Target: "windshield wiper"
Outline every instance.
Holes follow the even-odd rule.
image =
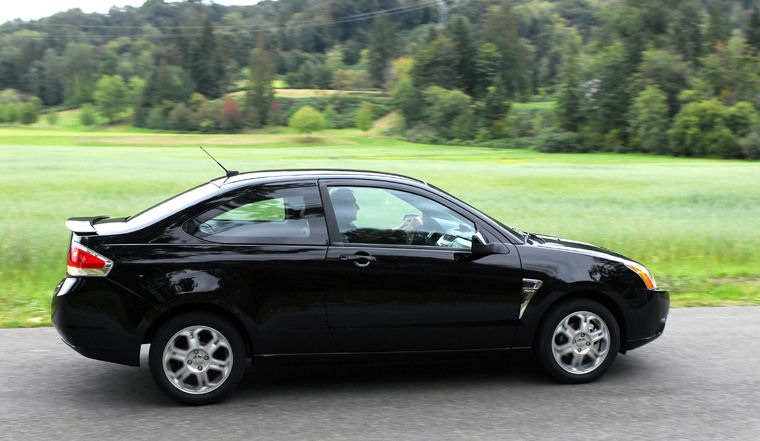
[[[527,237],[527,238],[532,239],[542,244],[544,244],[547,242],[546,241],[534,233],[526,232],[525,233]]]

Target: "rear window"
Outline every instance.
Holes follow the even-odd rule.
[[[221,243],[254,244],[288,244],[321,245],[327,243],[327,232],[319,194],[316,186],[297,186],[260,188],[248,191],[219,206],[207,211],[188,222],[185,227],[186,231],[204,240]]]

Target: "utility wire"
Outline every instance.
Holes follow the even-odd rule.
[[[281,26],[282,25],[257,26],[253,25],[236,25],[214,26],[214,30],[227,30],[227,34],[234,34],[254,32],[265,32],[286,29],[297,29],[326,26],[369,20],[383,14],[396,15],[423,9],[438,4],[440,0],[419,3],[363,13],[343,17],[323,22],[304,22]],[[125,26],[56,24],[48,23],[23,23],[22,26],[69,28],[77,30],[92,29],[142,29],[146,26],[152,26],[157,29],[202,29],[202,26],[154,26],[147,23],[143,25]],[[198,34],[180,34],[171,33],[158,35],[150,34],[137,34],[127,35],[109,34],[105,35],[85,34],[89,37],[96,38],[111,38],[125,36],[136,38],[161,38],[194,37]],[[59,37],[71,37],[67,34],[49,34],[43,35],[9,36],[23,39],[34,38],[43,39]]]

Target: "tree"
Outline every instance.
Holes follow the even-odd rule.
[[[563,66],[559,75],[560,83],[558,87],[558,91],[555,97],[556,104],[554,110],[555,117],[561,129],[572,132],[578,132],[584,124],[586,118],[585,111],[585,91],[581,84],[580,70],[578,58],[578,41],[568,41],[566,45],[563,57]]]
[[[373,123],[372,117],[373,107],[371,103],[365,101],[361,103],[360,107],[356,115],[356,124],[359,129],[365,132],[369,131],[372,127]]]
[[[309,133],[321,130],[324,128],[325,124],[324,116],[319,111],[312,107],[307,105],[300,108],[292,115],[287,124],[292,127],[300,133]]]
[[[477,84],[478,79],[476,76],[475,64],[476,48],[472,38],[469,26],[465,18],[459,15],[453,23],[450,37],[454,46],[455,64],[454,66],[456,87],[461,90],[470,95],[474,94]]]
[[[395,108],[399,110],[404,119],[406,126],[412,126],[424,117],[424,104],[422,95],[419,89],[416,88],[411,79],[401,79],[392,93],[392,99]]]
[[[128,86],[127,104],[132,107],[136,106],[139,102],[146,84],[145,80],[144,80],[138,76],[134,76],[129,79]]]
[[[600,134],[605,134],[613,130],[623,131],[627,128],[626,114],[630,107],[631,100],[630,83],[634,67],[626,60],[624,48],[619,42],[605,48],[597,57],[592,68],[594,77],[598,82],[591,96],[593,120]]]
[[[417,52],[414,63],[411,68],[410,73],[416,87],[422,90],[429,86],[433,85],[445,88],[455,88],[457,81],[455,50],[454,44],[446,36],[441,36],[427,44]]]
[[[725,124],[727,109],[720,101],[713,99],[707,101],[690,103],[684,106],[674,120],[673,126],[669,132],[669,137],[672,153],[685,156],[720,156],[726,158],[734,158],[742,155],[737,139]]]
[[[712,51],[718,43],[726,42],[729,36],[729,28],[722,10],[721,0],[711,0],[708,21],[705,36],[705,41],[707,52]]]
[[[396,31],[393,23],[388,15],[383,13],[374,20],[373,26],[370,34],[369,55],[369,64],[368,69],[374,83],[377,87],[381,87],[385,81],[386,71],[388,64],[393,58],[397,51]]]
[[[636,94],[650,85],[657,85],[667,98],[668,110],[667,118],[672,118],[678,113],[681,104],[678,98],[681,91],[690,87],[690,67],[678,54],[663,50],[652,49],[643,52],[643,58],[636,76],[635,84]]]
[[[481,30],[482,41],[492,43],[496,48],[500,56],[499,61],[499,76],[509,96],[518,99],[527,97],[530,93],[530,87],[525,54],[526,49],[520,42],[517,24],[512,13],[508,0],[504,0],[501,5],[490,8],[487,13]]]
[[[271,55],[266,49],[263,38],[259,38],[258,47],[253,50],[249,66],[250,76],[246,93],[246,113],[252,115],[254,126],[261,126],[266,125],[268,121],[268,113],[274,98],[274,89],[272,83],[275,77],[275,66]]]
[[[95,94],[94,95],[98,112],[110,122],[114,121],[117,116],[124,110],[128,102],[128,90],[121,76],[117,75],[111,76],[104,76],[97,82]]]
[[[225,76],[224,64],[221,59],[221,55],[218,49],[210,19],[207,19],[204,24],[202,32],[198,39],[192,41],[188,47],[188,56],[186,61],[186,65],[192,79],[196,86],[196,91],[210,98],[218,98],[223,93],[224,74]]]
[[[746,102],[740,102],[727,109],[725,116],[725,124],[731,131],[735,135],[740,138],[747,136],[751,130],[760,124],[760,116],[754,106]]]
[[[436,86],[431,86],[424,91],[425,102],[427,105],[426,113],[427,119],[440,135],[449,138],[467,139],[469,136],[463,129],[467,121],[471,121],[473,112],[471,106],[471,98],[463,92],[456,90],[449,90]]]
[[[755,54],[760,54],[760,10],[756,4],[752,9],[752,14],[750,17],[746,32],[747,38],[747,43],[754,47]]]
[[[668,122],[669,124],[667,97],[657,85],[650,85],[634,99],[629,116],[630,121],[629,126],[632,145],[641,152],[664,154],[669,153],[668,144]]]
[[[487,42],[479,46],[475,59],[475,69],[478,80],[476,87],[475,96],[479,97],[483,96],[489,87],[496,85],[500,77],[500,55],[496,46],[491,43]]]

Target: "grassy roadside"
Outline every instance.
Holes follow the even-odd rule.
[[[196,146],[208,147],[226,166],[241,170],[319,167],[368,169],[400,173],[425,179],[501,220],[527,230],[568,237],[608,247],[643,262],[652,269],[660,285],[672,291],[674,306],[760,304],[760,236],[755,232],[760,211],[760,163],[613,154],[543,154],[532,151],[413,144],[365,134],[355,130],[331,130],[306,139],[285,128],[235,135],[208,135],[163,133],[112,125],[99,130],[81,130],[76,127],[51,129],[42,123],[30,128],[0,127],[0,222],[0,327],[48,325],[50,292],[63,275],[68,237],[63,221],[69,216],[107,214],[114,216],[130,215],[183,190],[221,174],[217,167]]]

